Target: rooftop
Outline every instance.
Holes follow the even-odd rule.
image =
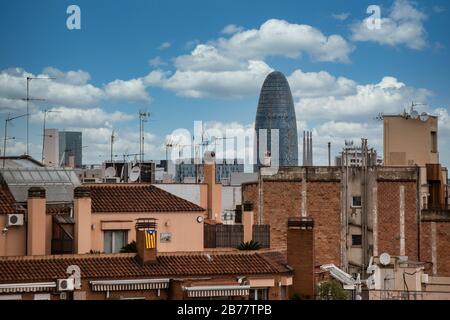
[[[26,202],[28,195],[28,189],[33,186],[38,186],[46,189],[46,200],[50,203],[55,203],[72,202],[73,198],[73,189],[81,184],[74,171],[70,169],[43,167],[18,167],[14,168],[10,168],[1,168],[0,171],[1,180],[7,185],[16,202]]]
[[[16,202],[13,196],[6,185],[4,184],[0,184],[0,214],[8,214],[16,212],[15,202],[16,204]]]
[[[88,184],[84,186],[90,189],[92,204],[92,213],[110,213],[114,212],[118,213],[125,212],[201,212],[205,211],[205,209],[193,203],[161,189],[149,184]]]
[[[155,277],[186,276],[242,275],[274,274],[291,272],[286,265],[285,255],[279,251],[246,252],[230,251],[220,252],[168,253],[158,253],[157,263],[144,265],[140,263],[135,253],[117,254],[54,255],[50,256],[38,256],[4,257],[0,258],[0,283],[27,282],[53,281],[57,279],[68,277],[66,271],[68,266],[75,265],[80,266],[82,278],[97,279],[120,279],[140,277],[150,278]]]
[[[3,159],[5,160],[5,164],[4,167],[7,168],[20,168],[39,167],[43,167],[44,165],[40,162],[30,156],[26,155],[21,155],[23,156],[12,156],[0,157],[0,163],[3,168]]]

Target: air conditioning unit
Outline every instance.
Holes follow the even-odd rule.
[[[421,277],[421,282],[425,284],[429,283],[429,275],[427,274],[422,274]]]
[[[7,214],[7,224],[6,222],[7,227],[14,226],[20,226],[24,225],[24,214],[18,213],[16,214]]]
[[[74,280],[73,278],[70,278],[66,279],[58,279],[57,282],[57,291],[73,291],[74,289]]]
[[[106,183],[120,183],[120,177],[108,177],[110,178],[105,178],[104,181]]]

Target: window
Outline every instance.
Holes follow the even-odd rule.
[[[109,231],[104,231],[104,252],[107,253],[116,253],[120,252],[121,248],[125,246],[127,243],[127,231],[125,230],[107,230]]]
[[[353,196],[352,199],[352,207],[361,207],[361,196]]]
[[[352,246],[361,246],[362,244],[362,235],[352,235]]]
[[[433,153],[437,153],[437,133],[434,131],[432,131],[431,134],[431,152]]]
[[[268,288],[259,288],[257,289],[250,289],[249,296],[249,300],[267,300],[268,298]]]

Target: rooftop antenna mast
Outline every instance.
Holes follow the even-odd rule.
[[[4,137],[3,154],[3,168],[5,167],[6,151],[6,141],[10,139],[15,139],[13,138],[9,138],[7,137],[7,133],[8,123],[15,119],[23,117],[27,115],[27,114],[22,115],[14,117],[11,117],[11,116],[9,113],[7,119],[5,119],[5,128]]]
[[[147,112],[140,111],[139,114],[140,138],[140,162],[139,166],[140,170],[142,170],[141,165],[142,167],[142,162],[143,162],[145,158],[144,157],[145,138],[144,137],[144,123],[147,122],[150,115],[150,114],[151,113]],[[141,176],[139,176],[139,182],[141,182]]]
[[[110,154],[111,164],[113,161],[113,146],[115,137],[114,132],[114,128],[112,131],[110,143]]]
[[[30,114],[29,109],[29,101],[43,101],[46,99],[30,98],[29,93],[30,80],[51,80],[56,78],[46,77],[33,77],[27,76],[26,79],[27,83],[26,84],[26,98],[21,99],[25,101],[26,101],[26,105],[27,109],[26,113],[27,117],[26,133],[27,137],[26,142],[27,147],[26,148],[26,155],[29,155],[29,118]]]
[[[168,163],[169,159],[168,158],[168,150],[172,148],[177,145],[172,139],[171,137],[170,139],[166,141],[165,145],[166,153],[166,160],[165,171],[168,172]]]

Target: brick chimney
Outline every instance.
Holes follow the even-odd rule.
[[[315,282],[314,269],[315,265],[314,242],[314,222],[312,218],[306,217],[288,218],[287,243],[287,261],[290,266],[294,268],[293,284],[290,290],[290,297],[297,294],[302,299],[315,299]]]
[[[208,219],[212,219],[219,223],[221,222],[221,203],[222,187],[221,183],[216,183],[216,166],[215,151],[206,151],[204,157],[204,181],[207,185],[207,209]]]
[[[74,189],[74,218],[75,222],[74,231],[75,232],[74,237],[74,248],[76,253],[81,254],[85,253],[89,253],[91,249],[91,202],[90,189],[85,187],[78,187]]]
[[[32,187],[28,189],[28,195],[27,206],[28,210],[27,223],[27,255],[46,255],[46,192],[44,188],[40,187]]]
[[[243,207],[242,219],[243,229],[243,237],[244,242],[252,241],[253,237],[253,229],[254,219],[253,204],[249,202],[245,202],[242,207]]]
[[[150,264],[157,263],[157,240],[156,219],[152,218],[147,219],[143,218],[137,219],[135,229],[136,227],[136,244],[138,256],[142,264]]]

